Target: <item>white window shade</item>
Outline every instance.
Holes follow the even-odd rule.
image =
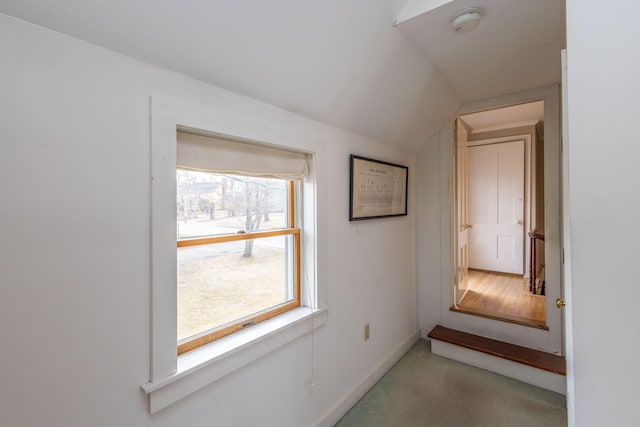
[[[182,169],[227,174],[236,174],[248,176],[276,178],[290,180],[305,180],[309,175],[309,162],[307,154],[283,149],[273,148],[261,145],[227,140],[209,136],[204,136],[177,131],[177,167]]]

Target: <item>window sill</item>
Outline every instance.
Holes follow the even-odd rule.
[[[177,370],[175,374],[155,382],[146,383],[141,387],[149,397],[149,410],[151,415],[201,388],[210,384],[270,352],[304,335],[325,324],[327,319],[327,308],[313,310],[307,307],[301,307],[288,312],[184,354],[177,356]]]

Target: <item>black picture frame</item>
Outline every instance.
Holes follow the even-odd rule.
[[[353,221],[400,216],[407,216],[408,167],[388,162],[355,155],[350,155],[350,180],[349,221]]]

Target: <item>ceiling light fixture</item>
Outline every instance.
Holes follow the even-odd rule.
[[[479,24],[481,16],[479,10],[476,8],[468,8],[460,11],[456,14],[452,22],[452,27],[455,32],[459,34],[466,33],[471,31],[475,29]]]

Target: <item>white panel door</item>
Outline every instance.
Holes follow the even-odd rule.
[[[524,264],[524,140],[504,143],[468,147],[468,216],[471,227],[469,235],[469,268],[517,274],[523,274]]]

